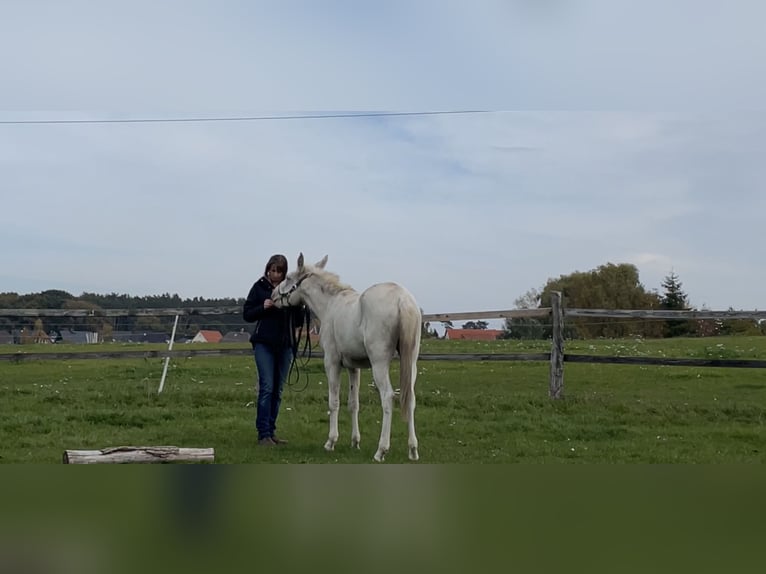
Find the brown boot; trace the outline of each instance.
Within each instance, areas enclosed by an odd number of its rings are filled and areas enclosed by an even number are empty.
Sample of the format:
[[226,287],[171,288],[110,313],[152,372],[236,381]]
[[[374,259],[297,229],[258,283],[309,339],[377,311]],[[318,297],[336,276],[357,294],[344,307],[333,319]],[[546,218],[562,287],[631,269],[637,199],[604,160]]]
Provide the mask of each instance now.
[[261,446],[274,446],[278,443],[274,442],[271,437],[265,437],[258,440],[258,445]]
[[289,443],[289,441],[285,439],[277,438],[276,436],[272,436],[271,439],[275,444],[280,445],[285,445]]

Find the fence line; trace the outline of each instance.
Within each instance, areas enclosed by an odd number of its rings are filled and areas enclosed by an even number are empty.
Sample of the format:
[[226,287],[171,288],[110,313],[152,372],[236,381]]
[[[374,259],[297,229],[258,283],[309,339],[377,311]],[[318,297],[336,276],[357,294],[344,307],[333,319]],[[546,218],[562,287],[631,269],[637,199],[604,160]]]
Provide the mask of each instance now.
[[766,319],[766,311],[714,311],[704,310],[700,311],[668,310],[657,309],[647,310],[618,310],[571,308],[564,311],[566,317],[592,318],[596,317],[603,318],[664,319],[692,320],[715,319],[727,320],[738,319]]
[[[45,360],[129,359],[178,358],[233,356],[251,356],[252,350],[248,347],[238,348],[168,350],[132,350],[114,351],[30,353],[26,352],[0,353],[0,361],[5,361],[18,363]],[[563,362],[576,363],[649,365],[656,366],[680,366],[742,368],[766,368],[766,360],[748,359],[709,359],[590,355],[576,354],[563,354]],[[486,361],[509,362],[516,361],[551,361],[551,353],[421,353],[418,360],[433,361]],[[300,354],[300,358],[322,359],[324,354],[320,351],[313,351],[309,354]]]
[[116,309],[101,309],[97,310],[89,309],[12,309],[0,308],[0,316],[29,318],[40,317],[147,317],[174,316],[215,315],[242,314],[242,306],[230,306],[227,307],[166,308]]
[[[83,309],[14,309],[0,308],[0,317],[36,318],[41,317],[127,317],[196,316],[241,314],[242,310],[241,306],[209,307],[179,308],[105,309],[101,310]],[[509,318],[543,317],[550,314],[550,308],[537,308],[535,309],[519,309],[471,312],[422,314],[422,322],[439,321]]]
[[[0,308],[0,317],[34,318],[39,317],[125,317],[196,316],[241,314],[241,306],[227,307],[159,308],[89,310],[91,309],[14,309]],[[713,319],[766,319],[766,310],[740,311],[686,310],[675,310],[653,309],[648,310],[569,308],[562,308],[565,317],[595,318],[668,319],[690,320]],[[437,322],[459,320],[523,318],[549,317],[552,310],[551,306],[531,309],[517,309],[471,312],[422,314],[423,322]]]
[[602,363],[664,366],[685,366],[708,367],[741,368],[766,368],[766,360],[744,359],[707,359],[644,357],[626,356],[607,356],[572,354],[564,355],[564,361],[576,363]]
[[[621,318],[638,319],[717,320],[766,319],[766,311],[740,311],[624,310],[564,308],[561,303],[561,292],[553,292],[551,307],[532,309],[515,309],[494,311],[422,314],[423,322],[485,319],[550,317],[553,327],[551,353],[478,354],[474,353],[448,354],[425,353],[420,355],[420,360],[461,361],[550,361],[549,394],[551,398],[563,397],[564,363],[602,363],[665,366],[685,366],[739,368],[766,368],[766,360],[706,359],[599,356],[564,353],[563,329],[566,318]],[[238,306],[233,307],[162,309],[108,309],[104,310],[72,309],[0,309],[0,317],[98,317],[145,316],[184,316],[238,314],[242,309]],[[202,349],[65,353],[0,353],[0,360],[13,361],[126,358],[152,358],[247,355],[252,354],[249,348]],[[307,358],[322,358],[322,352],[311,352]]]
[[[23,362],[42,360],[108,359],[120,358],[125,359],[181,358],[220,356],[232,356],[253,355],[250,346],[237,348],[166,350],[138,350],[75,352],[49,352],[29,353],[25,352],[5,353],[0,353],[0,361]],[[457,354],[423,353],[419,355],[420,360],[435,361],[546,361],[550,359],[550,353],[462,353]],[[324,355],[321,351],[312,351],[306,354],[299,353],[299,358],[316,359],[322,359]]]

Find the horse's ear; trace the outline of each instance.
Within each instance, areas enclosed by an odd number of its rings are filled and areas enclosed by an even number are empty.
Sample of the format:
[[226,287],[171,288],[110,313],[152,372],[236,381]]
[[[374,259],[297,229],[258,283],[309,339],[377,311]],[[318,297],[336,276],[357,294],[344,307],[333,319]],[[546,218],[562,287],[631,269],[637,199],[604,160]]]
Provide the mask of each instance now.
[[324,269],[328,259],[328,256],[326,255],[318,262],[317,262],[315,266],[320,269]]
[[304,257],[302,252],[300,252],[299,255],[297,264],[298,270],[301,270],[304,266]]

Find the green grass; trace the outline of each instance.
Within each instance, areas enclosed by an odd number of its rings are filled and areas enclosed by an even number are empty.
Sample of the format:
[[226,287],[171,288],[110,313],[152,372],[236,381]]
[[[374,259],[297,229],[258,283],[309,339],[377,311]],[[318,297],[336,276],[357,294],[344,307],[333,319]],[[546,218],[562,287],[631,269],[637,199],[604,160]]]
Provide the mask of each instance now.
[[[766,369],[735,369],[615,365],[565,364],[565,399],[554,402],[547,397],[548,365],[543,362],[488,362],[420,361],[416,392],[418,403],[416,418],[422,463],[592,463],[673,463],[766,462]],[[369,371],[363,371],[360,395],[361,450],[351,450],[345,378],[341,393],[340,440],[332,454],[322,450],[328,428],[326,380],[320,360],[313,360],[285,390],[278,430],[291,444],[274,449],[256,446],[254,397],[255,366],[250,356],[171,359],[164,394],[157,395],[163,359],[41,361],[14,363],[0,360],[0,463],[59,463],[64,450],[126,445],[168,445],[215,448],[217,463],[370,463],[380,433],[380,402]],[[766,337],[694,339],[570,341],[564,352],[604,355],[766,359]],[[548,352],[549,343],[509,341],[485,342],[424,340],[422,353],[475,353]],[[406,463],[406,426],[396,411],[387,463]],[[83,350],[83,346],[56,346],[55,350]],[[399,372],[394,362],[392,378]]]

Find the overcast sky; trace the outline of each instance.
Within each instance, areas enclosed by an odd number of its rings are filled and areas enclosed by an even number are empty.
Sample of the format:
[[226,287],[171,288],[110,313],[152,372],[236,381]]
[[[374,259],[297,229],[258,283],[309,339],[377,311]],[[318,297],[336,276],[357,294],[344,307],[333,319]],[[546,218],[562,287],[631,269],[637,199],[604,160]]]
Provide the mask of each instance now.
[[[328,268],[360,291],[378,281],[395,280],[409,287],[426,313],[509,309],[519,296],[552,278],[609,263],[635,263],[645,288],[659,290],[664,276],[677,272],[693,306],[719,310],[766,308],[766,189],[766,3],[755,1],[564,0],[444,2],[147,1],[115,2],[2,0],[0,12],[0,292],[32,293],[48,289],[141,295],[176,293],[183,297],[244,297],[272,253],[285,253],[293,267],[300,250],[313,262],[329,254]],[[485,110],[490,113],[317,119],[134,123],[8,123],[20,121],[244,117],[391,111],[407,112]]]

